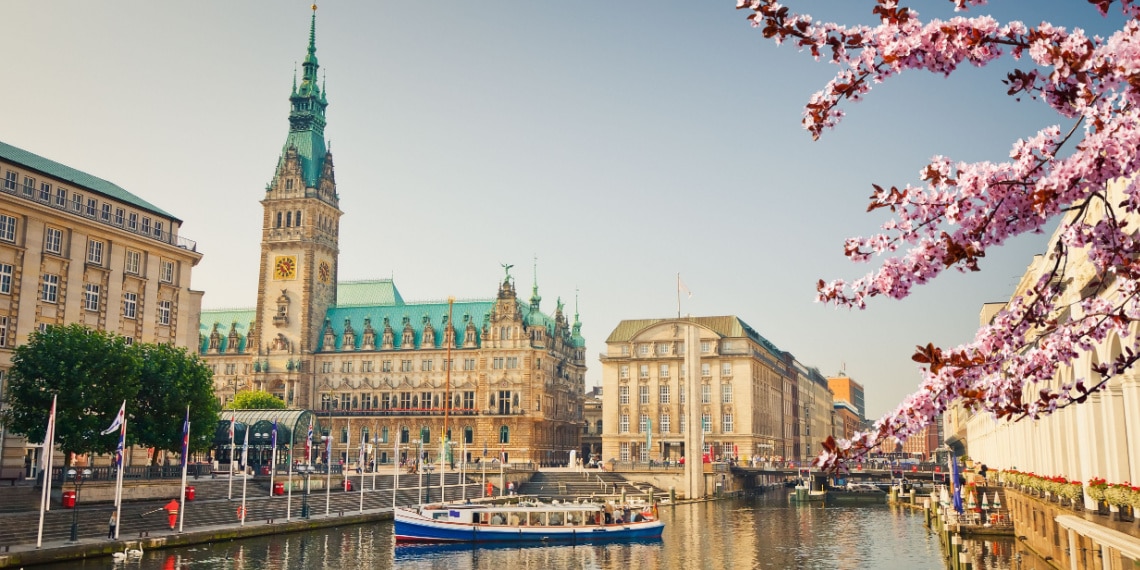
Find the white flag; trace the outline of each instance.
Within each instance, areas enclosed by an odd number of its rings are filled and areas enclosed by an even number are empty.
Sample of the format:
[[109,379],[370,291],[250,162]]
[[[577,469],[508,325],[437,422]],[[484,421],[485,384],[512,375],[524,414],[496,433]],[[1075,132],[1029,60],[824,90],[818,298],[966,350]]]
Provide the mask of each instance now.
[[692,298],[692,293],[690,289],[683,283],[678,274],[678,292],[686,294],[688,298]]
[[100,435],[107,435],[113,433],[121,427],[125,418],[125,399],[113,422],[107,429],[100,432]]

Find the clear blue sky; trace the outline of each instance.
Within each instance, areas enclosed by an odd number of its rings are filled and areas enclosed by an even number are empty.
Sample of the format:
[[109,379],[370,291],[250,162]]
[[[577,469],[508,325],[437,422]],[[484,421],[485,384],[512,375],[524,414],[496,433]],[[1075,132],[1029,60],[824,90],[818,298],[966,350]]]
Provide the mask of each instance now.
[[[859,277],[871,267],[851,265],[841,253],[844,238],[872,233],[884,218],[864,213],[872,183],[905,185],[935,153],[963,160],[1003,160],[1012,141],[1056,120],[1040,102],[1014,103],[1000,82],[1008,67],[968,71],[948,79],[913,73],[878,88],[818,143],[799,127],[803,103],[830,78],[836,68],[765,40],[730,0],[687,2],[332,2],[319,3],[316,52],[328,82],[328,126],[342,207],[340,278],[392,277],[408,300],[491,297],[502,274],[500,263],[513,263],[521,292],[530,295],[532,258],[537,255],[539,286],[548,313],[559,295],[573,312],[576,287],[589,355],[588,385],[599,384],[603,341],[621,319],[675,316],[677,272],[694,294],[681,309],[696,315],[736,314],[782,349],[831,376],[842,369],[866,386],[868,415],[878,417],[916,387],[919,376],[910,356],[916,343],[960,344],[972,338],[982,302],[1005,300],[1044,238],[1020,239],[983,260],[983,274],[947,275],[904,302],[876,302],[865,312],[837,310],[813,302],[816,280]],[[309,2],[287,1],[113,2],[7,0],[0,5],[3,87],[0,91],[0,140],[113,181],[185,220],[181,235],[196,240],[205,257],[192,276],[206,308],[251,307],[255,302],[261,214],[260,202],[286,135],[289,87],[308,40]],[[1110,29],[1084,1],[999,2],[980,13]],[[809,1],[820,17],[869,20],[870,1]],[[913,2],[924,15],[949,15],[950,2]]]

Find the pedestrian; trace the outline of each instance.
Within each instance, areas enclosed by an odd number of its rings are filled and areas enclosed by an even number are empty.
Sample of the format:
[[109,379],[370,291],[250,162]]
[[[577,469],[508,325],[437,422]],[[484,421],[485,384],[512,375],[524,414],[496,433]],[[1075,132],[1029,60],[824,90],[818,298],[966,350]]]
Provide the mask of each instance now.
[[117,517],[117,513],[113,511],[110,517],[109,524],[108,539],[115,539],[116,537]]
[[514,496],[515,494],[515,485],[513,481],[512,481],[508,483],[508,491],[510,496]]

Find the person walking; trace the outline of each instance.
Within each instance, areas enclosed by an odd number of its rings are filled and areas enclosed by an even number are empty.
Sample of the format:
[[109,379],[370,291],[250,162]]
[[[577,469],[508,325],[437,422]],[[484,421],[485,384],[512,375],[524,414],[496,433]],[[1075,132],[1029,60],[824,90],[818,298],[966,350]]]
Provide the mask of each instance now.
[[108,539],[115,539],[116,530],[117,524],[117,513],[113,511],[110,517],[109,524]]

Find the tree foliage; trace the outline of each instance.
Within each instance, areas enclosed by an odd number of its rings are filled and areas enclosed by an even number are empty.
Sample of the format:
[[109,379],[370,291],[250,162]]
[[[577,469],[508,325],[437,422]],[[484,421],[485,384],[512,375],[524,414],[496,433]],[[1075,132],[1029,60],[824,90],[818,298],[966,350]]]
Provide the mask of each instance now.
[[[953,348],[919,346],[913,359],[924,366],[921,388],[867,432],[858,433],[849,441],[829,442],[816,463],[829,468],[863,454],[891,436],[905,441],[957,401],[1000,419],[1036,418],[1085,399],[1140,358],[1134,338],[1117,360],[1093,366],[1095,376],[1057,385],[1051,382],[1059,367],[1068,367],[1084,352],[1113,335],[1128,339],[1140,314],[1140,242],[1133,233],[1140,202],[1140,73],[1140,4],[1127,0],[1119,3],[1126,20],[1118,31],[1104,38],[1045,22],[1033,27],[1017,21],[1002,24],[987,16],[923,21],[917,12],[892,0],[867,2],[878,22],[877,26],[826,24],[771,0],[738,0],[738,8],[750,10],[752,24],[777,43],[789,42],[840,67],[837,74],[806,106],[802,123],[814,139],[843,118],[843,104],[863,99],[874,86],[910,69],[950,76],[964,63],[981,67],[1003,61],[1012,62],[1003,92],[1020,100],[1044,102],[1061,121],[1014,143],[1004,161],[967,163],[936,155],[921,171],[921,186],[874,186],[868,210],[885,209],[893,215],[875,236],[848,239],[844,253],[858,263],[883,255],[881,266],[857,281],[818,282],[818,299],[841,306],[860,308],[872,297],[902,298],[948,269],[976,272],[987,251],[1020,234],[1039,231],[1063,216],[1057,242],[1051,245],[1050,267],[1035,284],[1019,294],[969,343]],[[1090,7],[1106,17],[1116,0],[1088,0]],[[1092,279],[1073,275],[1076,262],[1092,264]],[[958,11],[985,4],[985,0],[950,0]],[[1110,196],[1106,189],[1113,180],[1123,180],[1120,197]]]
[[124,401],[126,405],[128,444],[181,452],[182,428],[188,404],[191,416],[191,450],[208,449],[217,425],[218,405],[212,390],[212,373],[198,358],[179,348],[139,343],[128,345],[123,337],[73,324],[65,326],[48,326],[43,332],[34,332],[26,343],[16,347],[4,402],[9,405],[1,417],[9,430],[34,442],[43,442],[53,394],[57,395],[56,444],[65,454],[110,453],[117,447],[118,434],[100,435],[113,421]]
[[238,392],[231,404],[227,405],[225,409],[285,409],[286,405],[281,399],[265,391],[258,391],[251,390]]
[[111,424],[124,401],[132,402],[138,392],[140,362],[137,354],[129,349],[122,337],[72,324],[65,326],[49,326],[43,331],[32,332],[27,343],[15,348],[5,400],[9,407],[2,413],[5,424],[12,432],[23,435],[33,442],[43,442],[53,395],[57,395],[56,442],[67,458],[72,453],[112,453],[117,445],[117,437],[98,435]]
[[[135,433],[137,441],[157,450],[166,450],[180,454],[182,445],[183,423],[189,406],[190,426],[189,448],[194,451],[208,449],[212,441],[218,420],[219,405],[213,393],[212,371],[195,355],[189,354],[185,349],[164,344],[137,344],[136,350],[142,363],[136,422],[128,434]],[[153,453],[153,461],[158,462],[160,453]]]

